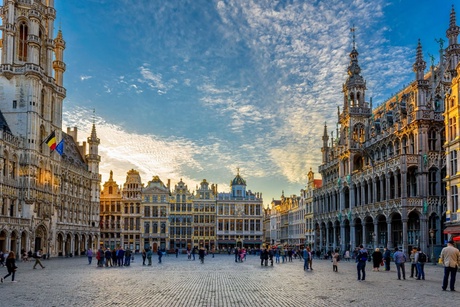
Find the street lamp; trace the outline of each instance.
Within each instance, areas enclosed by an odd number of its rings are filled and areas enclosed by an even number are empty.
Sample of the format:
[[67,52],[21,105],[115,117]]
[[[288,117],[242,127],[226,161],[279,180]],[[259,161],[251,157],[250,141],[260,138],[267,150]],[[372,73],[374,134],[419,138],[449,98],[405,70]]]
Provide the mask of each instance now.
[[430,229],[429,232],[431,240],[431,260],[433,265],[436,265],[436,262],[434,258],[434,249],[433,245],[434,237],[436,230],[432,229]]

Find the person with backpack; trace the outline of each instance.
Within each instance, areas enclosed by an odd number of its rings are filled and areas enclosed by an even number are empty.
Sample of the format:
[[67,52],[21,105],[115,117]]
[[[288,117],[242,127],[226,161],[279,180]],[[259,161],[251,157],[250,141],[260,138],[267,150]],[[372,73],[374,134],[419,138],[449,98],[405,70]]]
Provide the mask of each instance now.
[[34,260],[35,258],[35,262],[33,268],[34,269],[36,269],[37,264],[41,266],[43,270],[45,268],[42,264],[40,260],[42,256],[42,250],[40,249],[35,253],[33,255]]
[[422,252],[420,247],[418,247],[415,256],[415,260],[417,268],[418,276],[417,275],[417,280],[421,280],[419,279],[425,280],[424,266],[427,261],[427,256],[426,254]]
[[[360,245],[357,253],[356,260],[357,265],[358,281],[364,281],[366,276],[365,271],[366,263],[368,259],[368,254],[367,250],[362,246],[364,245]],[[362,274],[362,279],[361,277]]]

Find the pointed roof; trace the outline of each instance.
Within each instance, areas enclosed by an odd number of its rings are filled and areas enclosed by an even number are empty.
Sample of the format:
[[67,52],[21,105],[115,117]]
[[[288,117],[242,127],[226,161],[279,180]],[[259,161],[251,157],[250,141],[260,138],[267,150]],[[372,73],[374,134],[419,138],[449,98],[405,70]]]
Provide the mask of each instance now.
[[365,87],[365,83],[364,78],[360,75],[361,69],[358,63],[358,57],[359,53],[356,49],[355,42],[355,29],[354,27],[350,29],[353,34],[353,46],[352,50],[349,55],[350,59],[350,63],[347,70],[349,76],[348,77],[346,81],[345,85],[347,89],[350,89],[354,87]]
[[0,109],[0,130],[5,131],[11,133],[11,131]]

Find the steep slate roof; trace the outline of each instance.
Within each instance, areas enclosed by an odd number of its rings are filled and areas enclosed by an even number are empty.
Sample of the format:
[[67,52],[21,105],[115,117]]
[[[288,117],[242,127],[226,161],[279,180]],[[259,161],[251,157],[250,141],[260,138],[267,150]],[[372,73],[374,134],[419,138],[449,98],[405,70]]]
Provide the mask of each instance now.
[[11,131],[0,109],[0,130],[5,131],[11,133]]
[[63,132],[62,131],[62,136],[64,140],[64,152],[62,156],[62,159],[67,163],[75,165],[73,166],[82,167],[86,169],[87,169],[87,165],[84,158],[82,156],[78,147],[73,138],[69,135]]

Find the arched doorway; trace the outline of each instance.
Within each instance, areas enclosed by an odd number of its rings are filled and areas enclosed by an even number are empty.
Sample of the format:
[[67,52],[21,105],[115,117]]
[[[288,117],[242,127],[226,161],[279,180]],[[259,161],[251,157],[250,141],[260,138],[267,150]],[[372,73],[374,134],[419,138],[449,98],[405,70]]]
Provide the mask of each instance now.
[[13,251],[16,255],[20,254],[18,252],[18,243],[19,245],[18,238],[18,233],[15,231],[13,231],[11,235],[10,246],[9,251]]
[[75,256],[79,255],[79,245],[80,239],[79,241],[79,236],[80,235],[76,234],[74,236],[74,246],[73,251],[74,249]]
[[355,245],[353,248],[362,244],[363,244],[363,235],[362,228],[363,230],[362,222],[360,218],[356,218],[355,221]]
[[377,217],[378,224],[377,241],[377,246],[382,249],[383,248],[387,246],[388,238],[387,226],[386,217],[382,214]]
[[57,237],[57,246],[58,256],[63,256],[63,251],[64,237],[62,233],[59,233]]
[[[85,255],[86,249],[86,235],[84,234],[82,234],[80,243],[80,247],[81,255]],[[112,250],[115,247],[111,247]]]
[[27,248],[28,250],[27,241],[27,232],[25,231],[23,231],[21,235],[21,251],[23,250],[27,252],[28,251]]
[[373,219],[371,216],[367,216],[365,219],[364,226],[365,224],[365,244],[362,245],[366,245],[368,249],[374,249],[374,238],[377,234],[374,233],[374,228]]
[[419,247],[420,241],[420,216],[418,212],[414,210],[414,211],[410,212],[408,216],[408,220],[407,224],[408,228],[407,236],[408,242],[408,250],[412,250],[413,247]]
[[67,234],[65,244],[65,253],[66,257],[71,256],[71,235],[69,234]]
[[398,247],[401,251],[402,250],[403,240],[403,228],[401,216],[399,213],[393,213],[391,217],[391,226],[393,246],[393,247],[390,248]]
[[3,229],[0,233],[0,249],[3,251],[7,250],[6,246],[7,242],[6,243],[7,236],[7,232],[4,230]]
[[46,246],[47,238],[47,232],[46,228],[42,225],[39,225],[36,230],[35,233],[35,237],[34,242],[35,246],[34,247],[34,251],[42,250],[44,251]]

